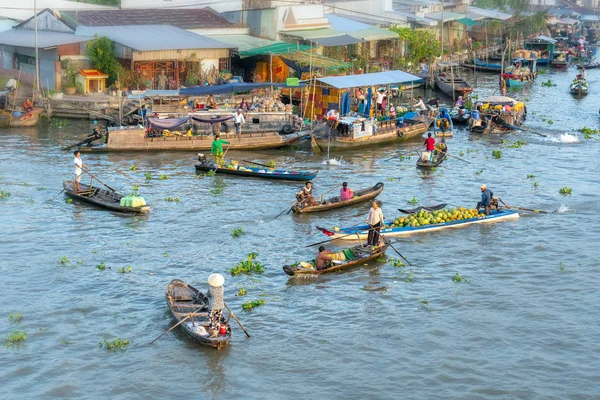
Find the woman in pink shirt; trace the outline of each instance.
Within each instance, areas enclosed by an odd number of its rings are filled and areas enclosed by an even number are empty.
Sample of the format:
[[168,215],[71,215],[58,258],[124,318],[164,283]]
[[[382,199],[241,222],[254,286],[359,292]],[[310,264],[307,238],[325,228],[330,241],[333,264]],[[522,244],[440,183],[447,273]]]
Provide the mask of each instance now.
[[354,193],[352,189],[348,188],[348,186],[347,182],[343,182],[342,187],[340,190],[340,201],[343,201],[351,199],[354,197]]

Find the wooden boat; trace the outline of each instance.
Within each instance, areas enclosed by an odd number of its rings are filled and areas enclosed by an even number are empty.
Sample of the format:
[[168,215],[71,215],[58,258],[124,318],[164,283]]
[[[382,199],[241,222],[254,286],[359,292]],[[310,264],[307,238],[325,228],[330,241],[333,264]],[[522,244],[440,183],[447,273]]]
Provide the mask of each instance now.
[[124,196],[115,192],[80,183],[80,191],[76,192],[72,184],[72,181],[63,181],[63,187],[66,193],[69,197],[89,203],[114,211],[125,213],[143,214],[149,211],[150,207],[146,205],[141,207],[124,207],[120,205],[120,200]]
[[537,52],[522,50],[518,50],[513,53],[511,61],[511,65],[507,67],[502,76],[505,82],[507,88],[520,88],[532,82],[537,76],[537,58],[538,54]]
[[442,108],[439,114],[435,117],[433,125],[434,135],[437,137],[453,137],[453,120],[452,118],[445,108]]
[[436,167],[438,167],[447,157],[446,153],[444,152],[440,152],[436,155],[434,163],[432,163],[428,160],[422,160],[422,158],[417,159],[416,166],[417,168],[424,169],[430,169]]
[[566,51],[563,50],[559,51],[553,52],[552,59],[550,62],[550,66],[554,68],[563,69],[567,69],[569,65],[569,51]]
[[336,129],[332,128],[330,132],[322,134],[314,135],[316,144],[322,149],[327,149],[328,145],[332,149],[341,150],[406,140],[422,136],[427,131],[433,120],[426,117],[418,116],[413,111],[399,118],[379,121],[372,118],[350,117],[343,117]]
[[41,108],[34,108],[31,112],[18,116],[11,116],[10,112],[5,112],[0,115],[0,127],[29,127],[36,126],[39,121],[41,113],[45,111]]
[[468,84],[464,78],[454,73],[454,78],[452,78],[452,74],[444,72],[441,73],[435,73],[434,78],[436,87],[446,95],[455,99],[462,95],[465,99],[466,96],[473,91],[473,88]]
[[591,69],[596,69],[600,68],[600,63],[594,62],[587,62],[589,63],[585,63],[577,64],[576,67],[577,69],[581,69],[585,68],[586,70]]
[[283,266],[283,271],[290,276],[304,276],[319,275],[332,272],[350,268],[354,266],[362,265],[369,261],[374,260],[384,254],[388,247],[387,242],[380,247],[374,246],[366,246],[360,245],[345,249],[334,253],[336,259],[332,260],[332,265],[328,269],[318,270],[314,267],[314,262],[301,262]]
[[541,35],[534,38],[525,40],[524,45],[525,51],[529,50],[537,52],[536,61],[538,65],[547,65],[551,62],[554,51],[554,46],[558,41],[555,39],[545,36]]
[[472,133],[480,133],[484,134],[493,133],[497,134],[510,132],[521,125],[525,119],[526,110],[524,102],[519,102],[507,96],[491,96],[481,100],[476,103],[475,108],[471,113],[471,118],[469,122],[469,128]]
[[307,213],[325,211],[361,203],[376,198],[382,191],[384,187],[384,183],[378,182],[374,187],[359,190],[354,192],[356,196],[351,199],[343,201],[339,201],[339,196],[332,197],[315,206],[299,207],[301,206],[296,205],[291,208],[294,213]]
[[233,165],[231,164],[219,167],[214,163],[209,161],[205,158],[199,157],[201,163],[195,165],[196,171],[214,171],[218,173],[241,176],[277,180],[308,181],[314,179],[317,175],[319,171],[294,171],[279,169],[273,169],[261,167],[253,167]]
[[450,116],[454,125],[465,125],[468,123],[470,116],[470,110],[469,110],[465,108],[463,109],[453,109],[449,111]]
[[209,311],[209,301],[208,297],[198,290],[190,285],[185,283],[181,280],[175,279],[167,286],[165,295],[168,306],[174,319],[179,322],[187,318],[186,321],[180,324],[182,330],[194,340],[202,345],[219,349],[225,346],[229,343],[231,337],[232,331],[227,319],[223,316],[221,322],[227,326],[227,334],[211,337],[208,333]]
[[474,69],[478,71],[487,72],[498,72],[502,71],[502,65],[497,63],[492,63],[476,58],[473,60],[469,60],[463,64],[462,62],[462,67],[473,70]]
[[[504,221],[518,219],[520,214],[516,211],[505,209],[491,210],[490,215],[471,218],[462,220],[439,223],[418,226],[396,227],[389,227],[381,230],[382,235],[388,237],[406,236],[416,233],[423,233],[478,224]],[[316,228],[333,239],[350,240],[366,239],[368,235],[369,226],[366,225],[343,228],[336,227],[329,229],[318,227]]]
[[[80,152],[102,152],[125,151],[210,151],[213,140],[213,134],[190,136],[170,136],[148,137],[145,130],[137,127],[119,127],[108,129],[106,145],[94,145],[90,147],[82,147]],[[275,131],[265,131],[263,132],[247,133],[243,132],[239,135],[232,133],[221,133],[221,139],[230,142],[229,149],[234,150],[248,150],[271,149],[283,147],[295,143],[308,133],[300,132],[283,135]]]
[[570,93],[577,96],[584,96],[588,94],[589,90],[589,84],[586,80],[582,79],[575,79],[570,85]]

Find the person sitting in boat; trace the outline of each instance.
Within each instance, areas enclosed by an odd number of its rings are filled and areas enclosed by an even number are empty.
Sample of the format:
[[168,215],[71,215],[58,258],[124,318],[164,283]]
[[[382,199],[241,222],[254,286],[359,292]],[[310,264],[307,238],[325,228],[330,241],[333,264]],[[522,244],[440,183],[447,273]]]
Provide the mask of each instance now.
[[324,270],[329,268],[333,265],[331,261],[333,258],[331,254],[326,254],[324,246],[320,246],[318,252],[318,253],[315,259],[315,268],[318,270]]
[[223,145],[224,144],[230,144],[230,142],[221,139],[219,134],[217,132],[214,136],[214,139],[212,143],[211,150],[211,154],[213,154],[215,158],[215,162],[218,166],[222,166],[224,160]]
[[29,112],[33,111],[33,104],[30,98],[27,98],[24,103],[23,106],[24,111],[28,113]]
[[478,210],[484,207],[484,211],[485,215],[489,215],[490,213],[491,203],[493,195],[493,193],[489,190],[485,184],[480,185],[481,193],[481,201],[477,203],[476,209]]
[[390,104],[389,113],[391,119],[396,119],[396,110],[393,104]]
[[75,168],[74,172],[75,176],[73,183],[76,193],[80,192],[80,184],[81,176],[83,173],[83,169],[84,169],[88,168],[83,164],[79,150],[77,150],[73,152],[75,157],[74,162]]
[[101,138],[102,138],[102,134],[100,130],[99,126],[95,125],[91,133],[86,137],[85,142],[86,145],[89,146],[95,141]]
[[248,112],[250,110],[250,106],[246,98],[242,98],[242,100],[238,108],[244,111],[244,112]]
[[443,133],[444,131],[445,133],[446,129],[450,128],[450,120],[451,118],[446,108],[442,108],[438,117],[439,125],[439,126]]
[[366,244],[374,246],[379,246],[381,239],[380,234],[381,226],[384,225],[384,216],[382,210],[379,206],[378,202],[375,200],[372,202],[372,206],[365,221],[369,226],[368,240]]
[[464,107],[464,103],[463,96],[459,96],[455,104],[455,108],[458,109],[463,109]]
[[210,94],[206,101],[207,107],[207,109],[217,109],[218,107],[214,97],[214,94]]
[[224,277],[220,274],[210,274],[208,279],[209,287],[208,295],[209,301],[208,333],[209,333],[211,337],[218,337],[220,326],[222,322],[223,316],[222,312],[224,307],[224,301],[223,297],[224,293]]
[[339,111],[336,109],[332,109],[328,111],[326,115],[326,119],[329,123],[332,128],[332,129],[336,129],[339,123],[340,118]]
[[313,193],[313,189],[311,181],[306,182],[305,186],[298,192],[296,194],[297,203],[299,203],[303,207],[319,205],[319,202],[314,198]]
[[350,187],[349,189],[348,184],[347,182],[343,182],[342,187],[340,190],[340,201],[344,201],[352,199],[354,196],[354,192]]

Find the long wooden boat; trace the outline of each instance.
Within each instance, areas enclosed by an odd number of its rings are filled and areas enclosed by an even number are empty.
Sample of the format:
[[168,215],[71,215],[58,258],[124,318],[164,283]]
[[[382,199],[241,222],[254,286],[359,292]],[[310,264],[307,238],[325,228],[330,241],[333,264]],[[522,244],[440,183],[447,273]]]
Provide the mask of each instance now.
[[29,127],[36,126],[44,109],[40,108],[34,108],[32,112],[25,113],[19,116],[11,116],[10,112],[5,112],[0,114],[0,127]]
[[537,75],[537,61],[538,53],[533,51],[521,50],[517,50],[512,54],[511,65],[507,67],[502,76],[507,88],[520,88],[534,81]]
[[570,93],[577,96],[584,96],[588,94],[589,90],[589,83],[586,81],[582,79],[575,79],[570,85]]
[[560,51],[555,51],[550,62],[550,66],[554,68],[563,69],[567,69],[569,65],[569,51],[560,50]]
[[474,69],[478,71],[485,72],[500,72],[502,69],[502,65],[497,63],[492,63],[476,58],[473,60],[469,60],[463,64],[462,62],[462,67],[469,69]]
[[314,179],[317,175],[319,171],[295,171],[280,169],[261,168],[257,167],[242,166],[226,165],[219,167],[214,163],[206,161],[195,165],[196,171],[214,171],[218,173],[248,177],[267,179],[278,180],[307,181]]
[[398,141],[403,141],[422,136],[427,131],[433,120],[426,117],[417,117],[415,113],[406,113],[409,115],[389,120],[377,121],[371,118],[368,119],[356,117],[343,117],[340,121],[337,128],[332,130],[328,133],[315,135],[315,140],[318,146],[323,150],[330,146],[331,149],[342,150]]
[[586,70],[591,69],[596,69],[600,68],[600,63],[594,62],[587,62],[589,63],[585,63],[577,64],[576,67],[577,69],[581,69],[585,68]]
[[471,132],[485,134],[491,133],[498,134],[510,132],[521,125],[525,119],[526,111],[525,104],[509,97],[505,96],[491,96],[477,102],[475,108],[471,113],[471,118],[469,122],[469,127]]
[[306,276],[319,275],[332,272],[350,268],[354,266],[361,265],[369,261],[374,260],[384,254],[388,247],[387,242],[380,247],[367,245],[360,245],[349,248],[333,253],[336,259],[332,261],[331,267],[321,270],[317,270],[314,266],[314,262],[301,262],[283,266],[283,271],[290,276]]
[[319,205],[303,207],[297,205],[293,206],[292,211],[295,213],[308,213],[326,211],[334,209],[354,205],[376,198],[383,190],[384,184],[380,182],[375,185],[376,186],[355,191],[355,197],[349,200],[341,201],[339,196],[332,197],[324,201]]
[[[140,151],[207,151],[211,149],[214,135],[180,136],[170,136],[148,137],[145,129],[140,129],[136,127],[120,127],[118,128],[109,128],[107,141],[106,145],[94,145],[90,147],[81,147],[82,152]],[[275,131],[265,131],[263,132],[247,133],[243,132],[239,135],[232,133],[221,133],[221,139],[230,142],[229,149],[234,150],[249,150],[272,149],[283,147],[295,143],[308,133],[300,132],[282,135]]]
[[[439,223],[418,226],[394,227],[386,228],[381,230],[381,235],[392,237],[410,235],[416,233],[420,233],[431,232],[451,228],[462,227],[477,224],[505,221],[519,218],[518,212],[511,210],[501,209],[499,210],[492,210],[490,215],[470,218],[462,220]],[[318,227],[316,228],[333,239],[337,239],[354,241],[359,239],[363,240],[367,238],[369,230],[368,225],[354,227],[329,229]]]
[[462,77],[456,74],[455,74],[453,80],[451,74],[441,73],[437,73],[434,77],[436,87],[445,94],[450,97],[457,98],[462,95],[465,99],[467,95],[473,91],[473,89],[467,81]]
[[67,195],[72,198],[96,205],[100,207],[119,212],[126,213],[144,214],[150,210],[150,206],[132,207],[125,207],[120,205],[121,198],[125,196],[118,193],[96,187],[81,183],[79,185],[81,190],[78,193],[74,188],[71,181],[63,181],[63,187]]
[[430,169],[436,167],[438,167],[447,157],[446,153],[444,152],[439,152],[436,156],[435,161],[432,163],[427,160],[423,161],[421,158],[417,159],[416,166],[417,168],[424,169]]
[[231,326],[223,315],[221,322],[222,325],[226,325],[226,334],[213,337],[208,333],[209,315],[209,298],[197,289],[178,279],[170,281],[165,293],[167,304],[174,319],[179,322],[187,318],[186,321],[180,324],[182,330],[194,340],[202,345],[215,348],[219,350],[229,343],[232,333]]

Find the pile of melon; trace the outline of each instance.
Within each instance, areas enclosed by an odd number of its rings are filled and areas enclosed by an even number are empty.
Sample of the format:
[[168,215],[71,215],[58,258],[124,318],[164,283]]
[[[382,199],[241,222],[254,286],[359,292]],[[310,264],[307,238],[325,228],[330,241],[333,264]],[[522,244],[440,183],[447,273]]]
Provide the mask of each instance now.
[[120,199],[120,206],[122,207],[126,207],[137,208],[146,206],[146,203],[143,197],[139,196],[132,195],[130,196],[125,196]]
[[430,212],[422,210],[406,217],[399,217],[393,222],[392,227],[398,227],[400,228],[410,226],[415,227],[433,224],[439,224],[447,222],[464,220],[474,218],[485,217],[483,213],[479,214],[477,210],[460,207],[458,208],[446,209]]

